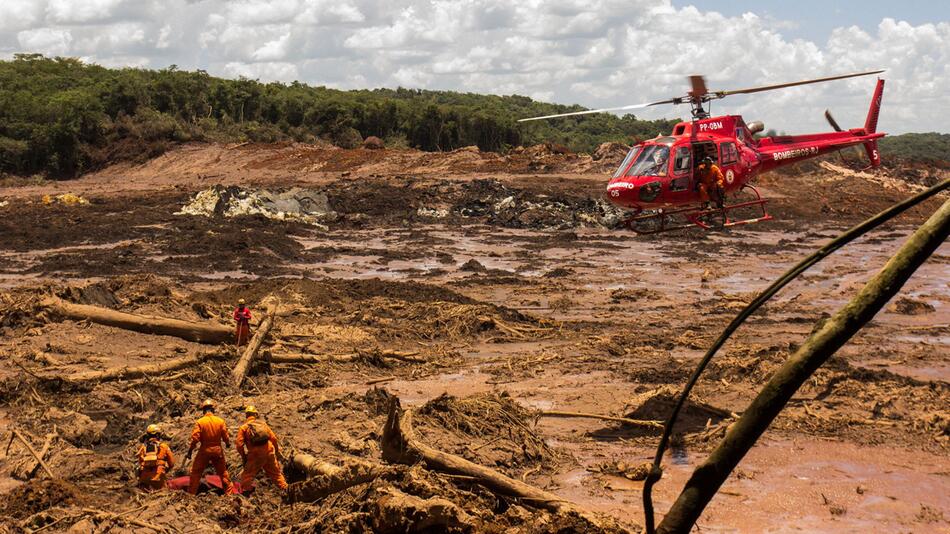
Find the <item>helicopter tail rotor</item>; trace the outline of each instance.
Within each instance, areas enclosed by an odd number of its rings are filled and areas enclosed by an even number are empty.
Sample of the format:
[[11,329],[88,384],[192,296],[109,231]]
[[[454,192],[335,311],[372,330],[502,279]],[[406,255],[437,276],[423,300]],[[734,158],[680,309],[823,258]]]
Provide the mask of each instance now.
[[[837,122],[831,113],[830,110],[826,109],[824,115],[827,121],[832,128],[836,132],[840,132],[844,131]],[[862,154],[860,148],[859,149],[856,145],[853,149],[859,158]]]

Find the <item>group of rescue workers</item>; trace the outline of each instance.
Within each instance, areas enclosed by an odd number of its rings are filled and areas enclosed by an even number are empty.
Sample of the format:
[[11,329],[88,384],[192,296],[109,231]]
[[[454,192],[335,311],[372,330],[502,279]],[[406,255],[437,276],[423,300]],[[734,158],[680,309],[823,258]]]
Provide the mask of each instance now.
[[[185,460],[190,459],[197,448],[197,454],[192,463],[187,491],[192,495],[196,494],[205,470],[210,464],[219,477],[225,494],[236,493],[227,468],[224,449],[230,447],[230,437],[225,421],[214,414],[215,404],[210,398],[200,405],[201,416],[196,422],[192,430],[189,447]],[[278,438],[262,419],[254,406],[249,405],[244,408],[245,422],[238,430],[236,437],[236,448],[244,467],[240,479],[240,487],[242,492],[247,490],[258,473],[263,470],[269,479],[284,491],[288,485],[282,473],[279,462],[281,458]],[[138,451],[139,486],[148,490],[158,490],[166,487],[168,472],[174,468],[175,460],[170,447],[162,441],[161,431],[157,425],[152,424],[147,427],[143,442]],[[247,344],[249,338],[251,313],[244,300],[240,299],[233,313],[236,324],[235,338],[239,346]]]
[[[191,459],[197,449],[191,468],[187,491],[193,495],[197,493],[205,469],[210,465],[220,478],[222,488],[226,494],[236,493],[227,468],[224,449],[230,447],[230,438],[226,423],[223,419],[214,414],[215,404],[210,398],[201,404],[202,415],[196,422],[191,433],[189,449],[185,456],[186,460]],[[240,477],[240,490],[245,492],[262,469],[269,479],[283,491],[288,486],[280,467],[281,457],[278,438],[266,423],[261,419],[255,406],[245,406],[244,411],[246,420],[236,433],[236,448],[244,467]],[[159,426],[152,424],[147,427],[144,442],[138,450],[139,484],[143,489],[156,490],[166,488],[168,472],[175,467],[175,459],[169,446],[163,442]]]

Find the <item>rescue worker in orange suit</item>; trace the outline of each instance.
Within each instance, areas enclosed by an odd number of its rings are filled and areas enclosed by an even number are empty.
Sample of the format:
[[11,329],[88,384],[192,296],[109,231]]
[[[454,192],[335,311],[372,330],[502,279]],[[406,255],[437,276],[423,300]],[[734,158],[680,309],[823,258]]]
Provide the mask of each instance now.
[[169,446],[161,441],[160,431],[157,425],[152,424],[147,427],[145,438],[145,443],[140,446],[137,455],[139,470],[139,487],[148,490],[159,490],[164,488],[166,484],[166,473],[174,467],[175,461]]
[[242,459],[244,466],[240,482],[242,490],[248,487],[262,468],[268,478],[282,490],[286,490],[288,485],[282,473],[278,460],[280,458],[279,445],[277,437],[265,422],[259,418],[259,414],[254,406],[245,407],[246,421],[238,431],[236,439],[236,448]]
[[250,336],[249,322],[251,318],[251,310],[245,305],[245,301],[243,298],[238,300],[238,304],[233,313],[233,318],[236,323],[236,331],[235,335],[237,343],[237,346],[242,346],[248,343]]
[[712,158],[707,156],[702,161],[696,172],[697,179],[697,183],[701,199],[704,204],[708,203],[712,198],[717,204],[722,209],[724,197],[723,192],[724,182],[724,178],[722,173],[718,166],[714,163]]
[[196,447],[198,448],[198,453],[193,462],[191,467],[188,491],[192,496],[196,494],[202,475],[210,463],[220,477],[224,494],[232,494],[234,490],[227,470],[222,442],[224,447],[230,447],[230,441],[225,421],[214,415],[214,402],[209,399],[203,402],[201,406],[203,416],[197,420],[193,429],[189,449],[185,459],[190,459]]

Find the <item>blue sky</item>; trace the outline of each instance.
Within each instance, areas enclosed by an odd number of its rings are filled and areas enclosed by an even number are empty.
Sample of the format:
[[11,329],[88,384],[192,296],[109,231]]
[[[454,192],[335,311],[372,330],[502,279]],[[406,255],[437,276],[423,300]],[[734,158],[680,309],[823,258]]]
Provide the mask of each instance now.
[[905,21],[913,25],[938,22],[950,22],[950,0],[786,0],[782,1],[768,0],[674,0],[673,5],[679,7],[691,5],[703,11],[715,11],[728,16],[737,16],[747,12],[755,13],[761,17],[791,23],[783,26],[783,35],[790,38],[799,38],[819,42],[826,41],[832,30],[838,27],[855,25],[867,31],[873,31],[881,20],[888,17]]

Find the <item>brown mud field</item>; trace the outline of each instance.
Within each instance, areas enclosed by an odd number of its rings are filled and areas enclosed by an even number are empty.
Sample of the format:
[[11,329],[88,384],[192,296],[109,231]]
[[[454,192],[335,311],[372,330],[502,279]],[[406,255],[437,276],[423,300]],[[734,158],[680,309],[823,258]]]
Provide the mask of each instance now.
[[[616,422],[544,416],[555,409],[661,422],[698,359],[739,310],[786,269],[849,226],[930,184],[939,171],[904,180],[899,169],[870,173],[848,170],[831,160],[758,180],[776,221],[718,232],[685,231],[644,237],[617,228],[621,215],[602,199],[607,172],[616,162],[534,148],[504,157],[465,150],[445,154],[333,149],[292,145],[195,146],[181,148],[138,167],[119,166],[72,181],[13,184],[0,189],[0,489],[0,530],[56,532],[258,532],[637,532],[642,524],[642,465],[652,458],[660,431]],[[944,532],[950,526],[950,245],[945,244],[921,267],[895,299],[810,379],[729,479],[697,524],[702,532]],[[771,374],[823,319],[849,300],[946,196],[921,206],[821,262],[756,313],[725,346],[701,379],[678,425],[654,497],[661,518],[688,478]],[[355,483],[324,492],[325,474],[308,476],[295,461],[285,467],[293,483],[289,499],[263,478],[248,497],[136,491],[133,455],[147,424],[159,424],[178,461],[173,474],[185,474],[184,457],[198,402],[213,397],[232,434],[243,421],[242,406],[254,404],[277,434],[287,459],[308,455],[339,468]],[[239,297],[253,309],[252,331],[260,328],[266,303],[279,299],[274,325],[241,388],[230,385],[230,373],[243,350],[134,331],[65,316],[57,301],[230,327],[230,312]],[[416,440],[577,504],[573,512],[502,494],[473,476],[441,471],[417,460],[399,464],[383,438],[394,400],[411,415]],[[247,192],[286,192],[297,186],[326,201],[317,221],[244,209],[253,203]],[[231,187],[239,201],[201,216],[179,212],[216,183]],[[151,375],[130,376],[127,368],[192,359],[194,363]],[[13,431],[29,442],[55,477],[39,465]],[[232,475],[241,470],[238,455],[227,450]]]

